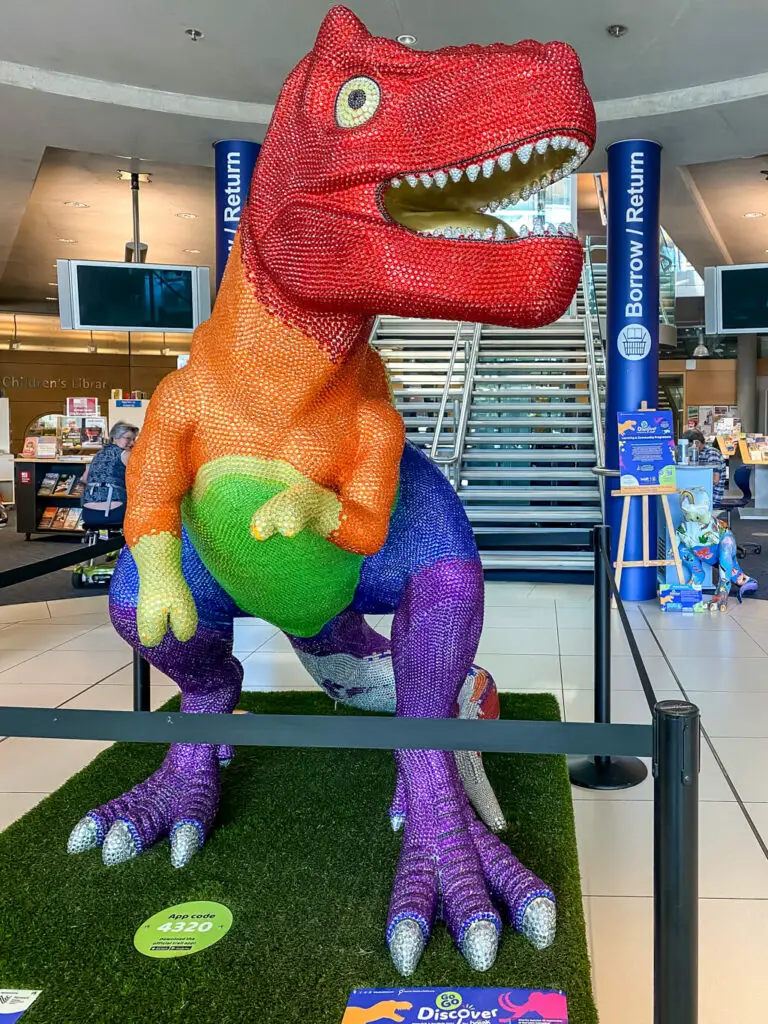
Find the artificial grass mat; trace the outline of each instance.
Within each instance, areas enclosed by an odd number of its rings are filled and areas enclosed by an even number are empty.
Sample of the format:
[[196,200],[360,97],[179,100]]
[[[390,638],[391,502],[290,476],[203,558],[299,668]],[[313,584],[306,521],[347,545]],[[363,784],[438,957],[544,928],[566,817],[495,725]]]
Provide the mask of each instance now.
[[[383,933],[400,840],[389,828],[387,810],[394,783],[394,763],[388,751],[242,748],[224,774],[220,819],[202,851],[182,871],[171,868],[166,840],[131,862],[106,869],[97,850],[72,857],[65,852],[68,833],[84,812],[129,788],[156,769],[164,750],[156,745],[118,743],[0,836],[0,988],[43,989],[22,1024],[189,1024],[263,1024],[340,1024],[349,991],[356,987],[395,987],[404,984],[390,963]],[[488,774],[510,823],[503,838],[526,864],[552,885],[559,899],[557,940],[549,950],[538,953],[506,924],[496,964],[486,975],[473,972],[456,950],[443,925],[438,924],[410,986],[495,986],[561,988],[567,992],[571,1024],[596,1024],[585,936],[570,789],[564,758],[550,755],[485,755]],[[168,960],[147,959],[133,949],[133,935],[146,918],[170,905],[195,900],[214,900],[231,908],[233,927],[219,943],[194,955]],[[345,714],[322,694],[244,694],[241,706],[258,713]],[[503,718],[558,720],[558,702],[548,694],[502,695]]]

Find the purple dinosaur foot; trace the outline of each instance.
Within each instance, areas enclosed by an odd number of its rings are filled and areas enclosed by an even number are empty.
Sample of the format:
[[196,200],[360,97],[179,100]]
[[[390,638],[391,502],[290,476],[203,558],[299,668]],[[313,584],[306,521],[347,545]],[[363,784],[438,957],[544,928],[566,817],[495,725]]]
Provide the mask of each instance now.
[[183,867],[203,844],[217,814],[220,791],[217,749],[210,745],[175,744],[170,748],[162,765],[154,774],[128,792],[89,812],[74,828],[68,842],[68,853],[78,853],[101,845],[104,864],[110,866],[132,859],[155,843],[159,839],[169,835],[171,843],[171,862],[174,867]]
[[503,843],[478,820],[467,799],[453,757],[442,752],[403,751],[396,754],[401,774],[406,781],[408,810],[401,853],[394,884],[387,927],[387,941],[395,967],[406,977],[414,972],[438,915],[443,918],[459,950],[475,970],[489,970],[495,959],[503,923],[496,906],[505,907],[514,928],[524,934],[536,948],[544,949],[554,940],[556,921],[555,900],[553,891],[517,860]]

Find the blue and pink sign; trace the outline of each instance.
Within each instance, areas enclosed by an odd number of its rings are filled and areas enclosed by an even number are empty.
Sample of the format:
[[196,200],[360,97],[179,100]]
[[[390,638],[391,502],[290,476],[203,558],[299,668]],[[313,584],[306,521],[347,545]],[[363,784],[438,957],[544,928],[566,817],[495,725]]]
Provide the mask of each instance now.
[[341,1024],[373,1024],[380,1021],[394,1021],[410,1024],[433,1021],[437,1024],[472,1024],[476,1022],[494,1022],[500,1024],[569,1024],[566,995],[560,991],[500,988],[419,988],[415,989],[360,989],[352,992]]
[[674,486],[676,478],[674,429],[672,411],[617,412],[620,482],[621,488],[668,486]]

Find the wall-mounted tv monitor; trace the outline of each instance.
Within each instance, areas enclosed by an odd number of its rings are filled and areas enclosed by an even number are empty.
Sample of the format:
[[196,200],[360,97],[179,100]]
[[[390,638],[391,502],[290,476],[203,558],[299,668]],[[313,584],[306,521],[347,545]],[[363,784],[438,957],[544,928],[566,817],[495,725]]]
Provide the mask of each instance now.
[[68,260],[57,260],[61,329],[104,331],[189,333],[211,315],[210,268],[192,266]]
[[768,332],[768,263],[705,268],[705,329],[707,334],[733,335]]

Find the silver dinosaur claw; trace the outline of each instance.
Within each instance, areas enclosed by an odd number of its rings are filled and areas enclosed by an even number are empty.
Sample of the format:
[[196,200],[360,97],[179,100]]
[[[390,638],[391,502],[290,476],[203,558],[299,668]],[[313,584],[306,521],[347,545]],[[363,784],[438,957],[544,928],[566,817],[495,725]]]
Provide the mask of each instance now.
[[422,929],[416,920],[405,918],[396,925],[389,942],[389,948],[392,961],[397,971],[404,977],[412,975],[416,968],[426,945],[426,941]]
[[170,842],[171,846],[171,863],[174,868],[182,868],[189,862],[202,845],[199,828],[194,824],[185,822],[173,829]]
[[547,897],[537,897],[527,908],[523,916],[521,930],[522,934],[526,937],[535,949],[540,950],[546,949],[553,943],[556,933],[556,904]]
[[138,855],[139,850],[128,826],[124,821],[116,820],[107,834],[102,847],[102,855],[103,863],[107,866],[113,866],[132,859]]
[[87,816],[81,819],[76,825],[70,834],[67,845],[67,852],[71,854],[77,854],[95,848],[99,845],[99,831],[96,822],[91,818]]
[[468,929],[461,944],[461,953],[473,969],[479,971],[486,971],[490,969],[495,961],[497,953],[499,937],[497,928],[491,920],[481,919],[472,923]]

